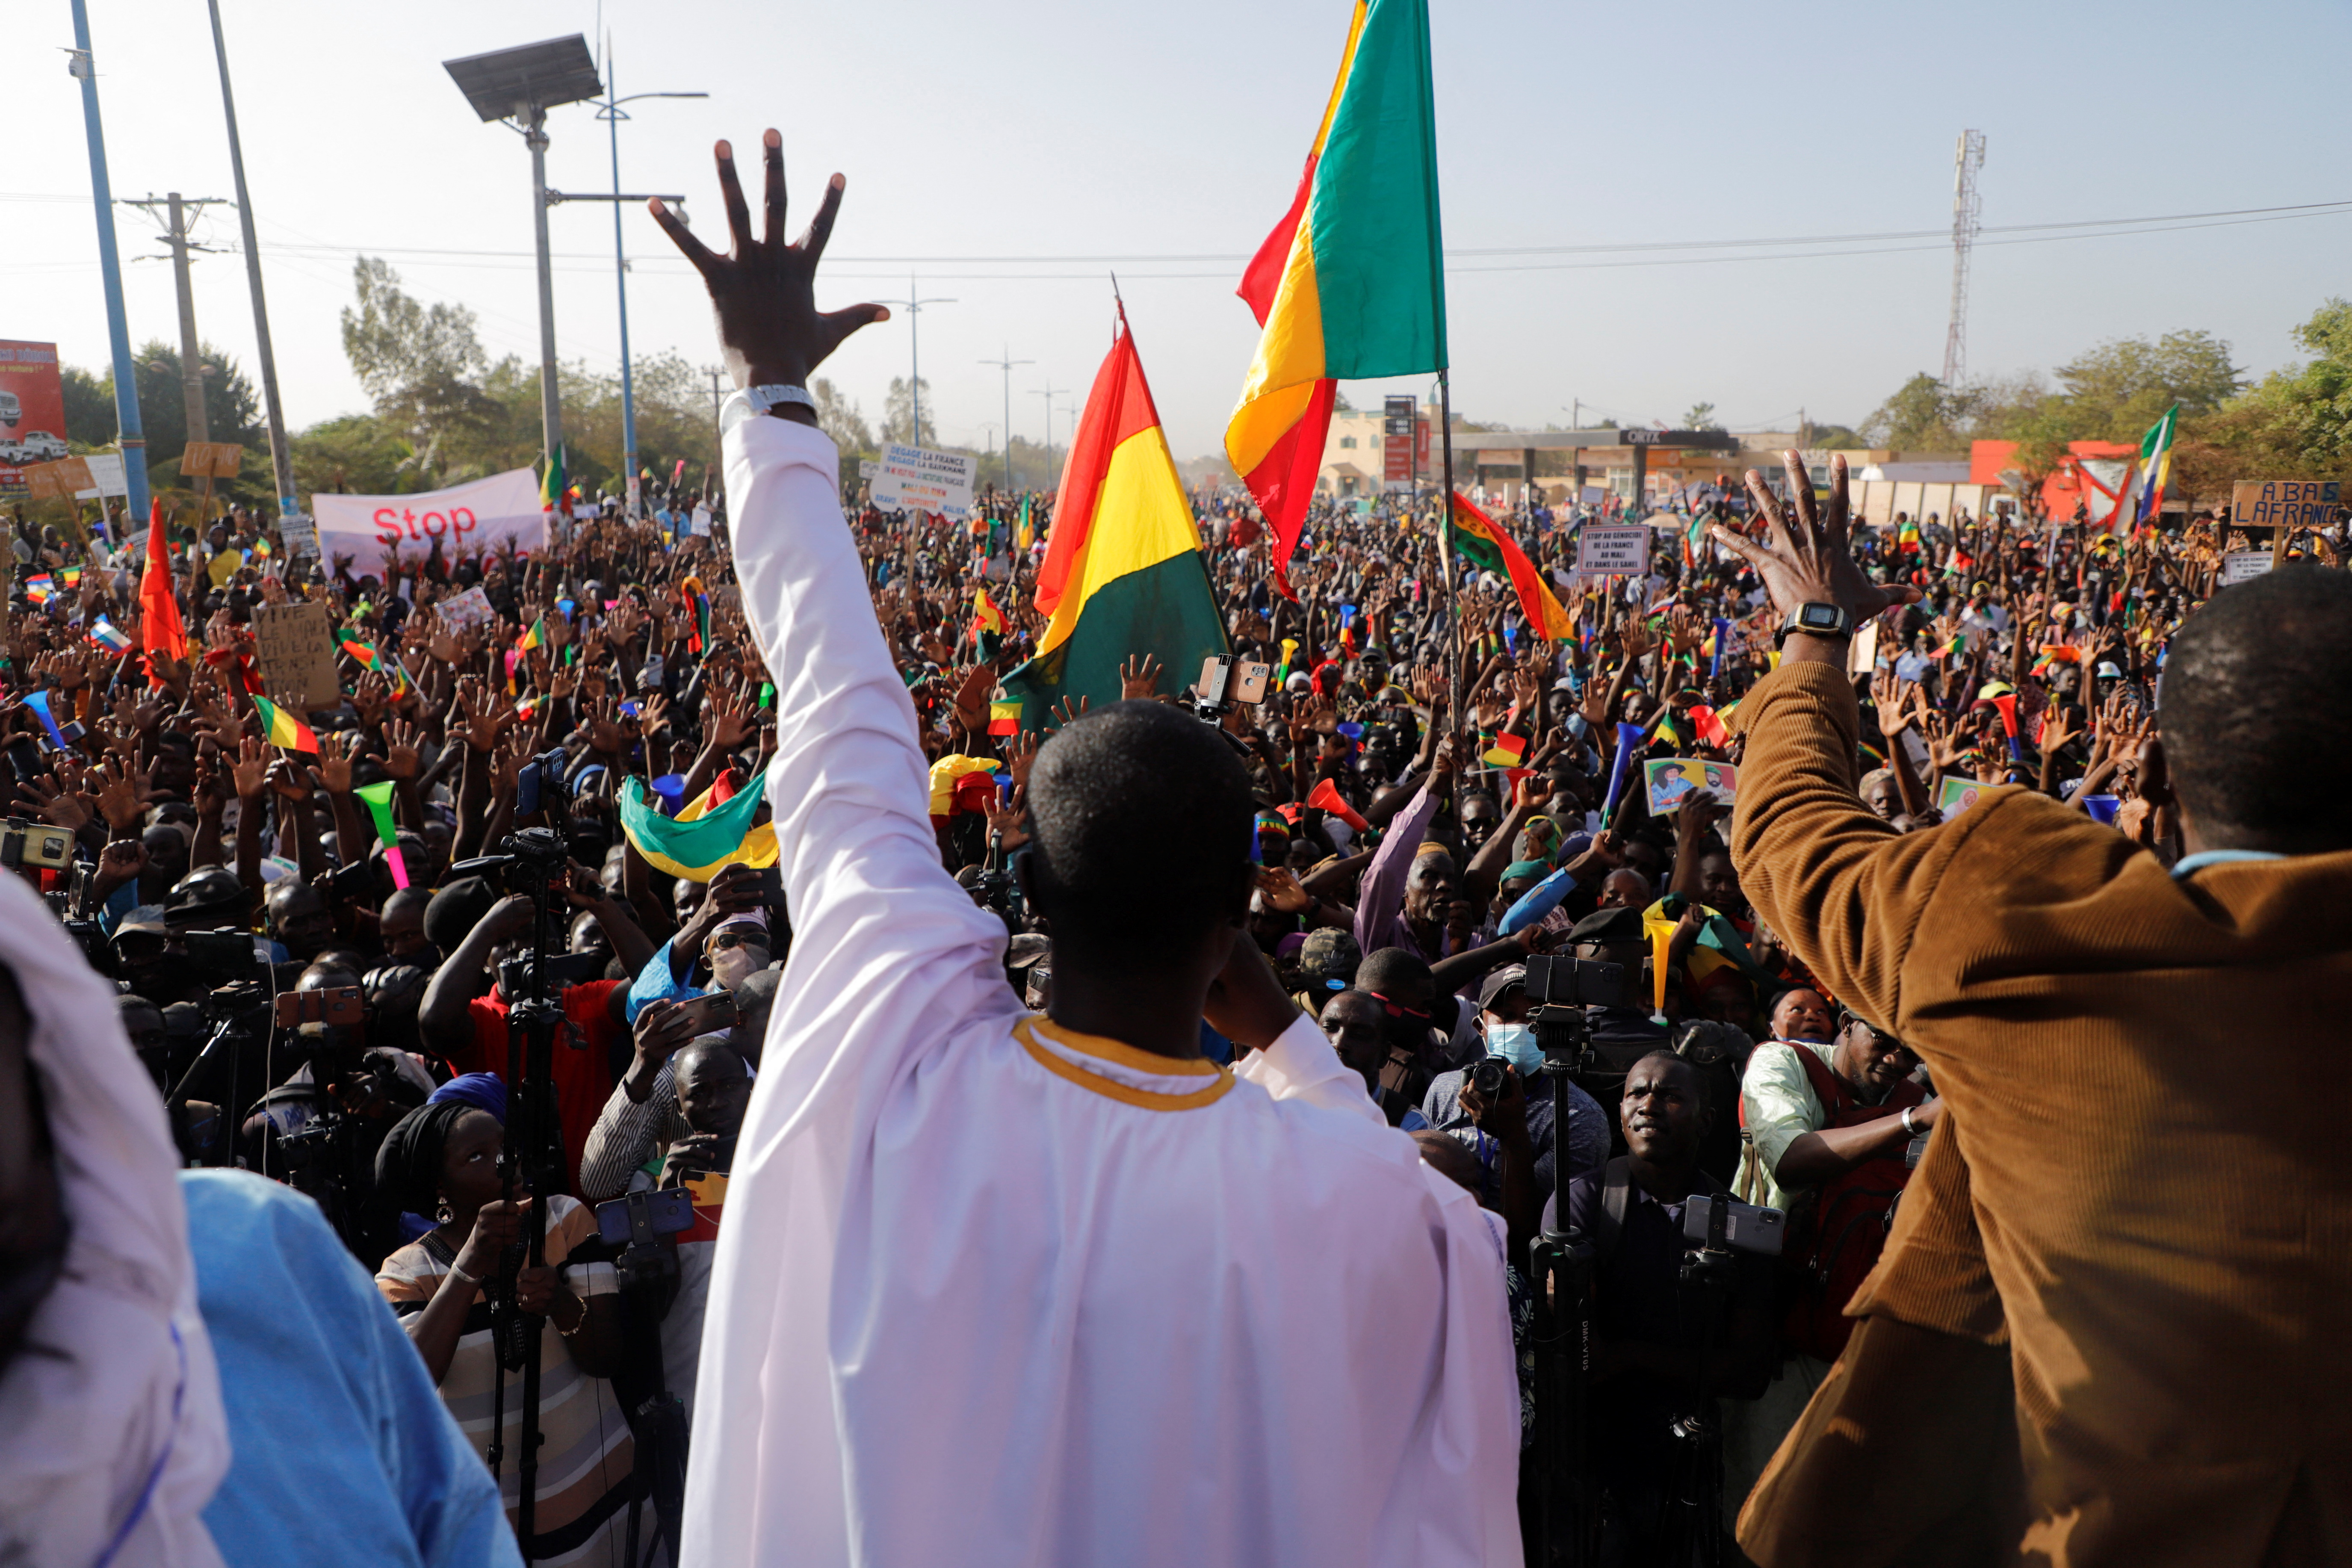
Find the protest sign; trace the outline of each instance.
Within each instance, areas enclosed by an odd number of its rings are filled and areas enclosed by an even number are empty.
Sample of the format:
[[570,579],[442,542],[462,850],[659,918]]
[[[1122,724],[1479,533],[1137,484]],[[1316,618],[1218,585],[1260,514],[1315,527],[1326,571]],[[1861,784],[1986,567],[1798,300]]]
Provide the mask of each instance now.
[[480,585],[475,585],[440,601],[433,606],[443,624],[461,632],[488,624],[496,618],[496,613]]
[[232,443],[188,442],[184,449],[180,461],[180,472],[184,477],[235,478],[240,471],[244,453],[241,446]]
[[1993,787],[1973,779],[1947,777],[1942,781],[1938,795],[1937,806],[1945,820],[1948,820],[1975,805]]
[[281,541],[289,555],[316,557],[319,552],[319,534],[314,520],[298,512],[282,513],[278,521],[278,530]]
[[2219,582],[2221,586],[2232,585],[2252,580],[2271,571],[2274,564],[2273,553],[2270,550],[2246,550],[2227,552],[2222,558]]
[[921,510],[961,521],[971,516],[974,489],[973,458],[970,454],[935,451],[894,444],[886,448],[871,484],[872,503],[885,510]]
[[1873,617],[1856,628],[1849,645],[1847,667],[1848,674],[1864,675],[1874,674],[1880,630],[1880,621]]
[[121,452],[91,453],[82,459],[89,476],[89,487],[75,491],[76,500],[96,500],[102,495],[127,496],[127,479]]
[[378,572],[387,552],[395,552],[411,564],[425,558],[437,540],[446,559],[475,555],[510,542],[524,552],[543,549],[547,541],[546,515],[541,508],[538,477],[528,468],[443,489],[409,495],[373,496],[314,493],[311,500],[320,548],[328,563],[349,557],[355,575]]
[[257,662],[272,700],[298,711],[337,708],[342,700],[328,606],[320,600],[291,604],[256,605],[251,613]]
[[[2282,561],[2296,531],[2322,531],[2334,526],[2341,509],[2338,482],[2312,480],[2242,480],[2233,482],[2231,518],[2231,527],[2273,530],[2271,557],[2273,563]],[[2224,578],[2224,582],[2244,580]]]
[[1588,523],[1580,530],[1577,570],[1581,573],[1611,574],[1642,574],[1648,570],[1652,530],[1643,525],[1605,525]]
[[1672,758],[1644,761],[1643,767],[1647,805],[1652,816],[1663,816],[1674,812],[1696,791],[1706,791],[1717,805],[1728,806],[1736,801],[1738,768],[1729,763],[1696,759]]

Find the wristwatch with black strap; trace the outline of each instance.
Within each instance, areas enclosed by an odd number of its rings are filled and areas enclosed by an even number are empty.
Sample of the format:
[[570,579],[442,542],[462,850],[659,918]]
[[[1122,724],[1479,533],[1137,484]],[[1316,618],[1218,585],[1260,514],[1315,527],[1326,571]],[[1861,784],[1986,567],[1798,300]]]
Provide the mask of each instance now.
[[1777,631],[1776,647],[1784,642],[1789,636],[1800,634],[1826,640],[1848,639],[1853,634],[1852,617],[1841,605],[1826,602],[1808,602],[1798,606]]

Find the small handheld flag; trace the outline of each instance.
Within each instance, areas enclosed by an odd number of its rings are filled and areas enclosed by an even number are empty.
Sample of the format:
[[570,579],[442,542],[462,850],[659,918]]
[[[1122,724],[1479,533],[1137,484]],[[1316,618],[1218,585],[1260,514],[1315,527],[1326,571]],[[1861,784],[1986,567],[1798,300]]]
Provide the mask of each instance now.
[[317,753],[319,749],[317,736],[308,726],[265,697],[256,695],[251,699],[264,724],[266,743],[283,749]]
[[998,737],[1017,735],[1020,730],[1024,704],[1020,699],[992,700],[990,710],[989,735]]
[[134,646],[130,637],[101,615],[86,635],[91,643],[112,655],[120,656],[129,651]]
[[1527,751],[1528,742],[1524,735],[1505,731],[1493,737],[1482,753],[1482,761],[1492,766],[1507,768],[1519,767]]

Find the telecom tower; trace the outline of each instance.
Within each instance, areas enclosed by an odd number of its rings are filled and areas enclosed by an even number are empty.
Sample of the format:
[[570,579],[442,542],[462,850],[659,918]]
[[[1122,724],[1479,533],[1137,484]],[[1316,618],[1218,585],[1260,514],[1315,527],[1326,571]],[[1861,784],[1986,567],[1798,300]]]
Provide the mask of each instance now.
[[1947,389],[1958,388],[1965,378],[1965,338],[1969,266],[1972,245],[1980,226],[1980,199],[1977,181],[1985,155],[1986,137],[1980,131],[1964,130],[1957,146],[1952,239],[1954,250],[1954,267],[1948,340],[1941,381]]

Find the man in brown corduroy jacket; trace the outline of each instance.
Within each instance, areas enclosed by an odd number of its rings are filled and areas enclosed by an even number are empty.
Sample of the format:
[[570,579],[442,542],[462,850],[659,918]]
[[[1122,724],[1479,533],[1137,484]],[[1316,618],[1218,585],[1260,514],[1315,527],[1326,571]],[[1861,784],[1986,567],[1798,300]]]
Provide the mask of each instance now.
[[[1854,795],[1859,715],[1837,629],[1785,636],[1781,666],[1741,706],[1747,745],[1733,842],[1743,886],[1760,914],[1842,999],[1917,1049],[1947,1107],[1879,1266],[1853,1300],[1854,1339],[1757,1487],[1740,1521],[1740,1542],[1765,1568],[1921,1563],[2251,1565],[2352,1563],[2352,1194],[2343,1125],[2352,1092],[2352,746],[2340,725],[2352,688],[2352,575],[2294,566],[2224,592],[2175,634],[2144,777],[2156,794],[2169,773],[2186,853],[2175,867],[2047,795],[2004,788],[1944,826],[1899,837]],[[1793,517],[1748,478],[1769,522],[1766,543],[1716,531],[1762,578],[1780,613],[1800,626],[1862,619],[1910,594],[1865,583],[1848,549],[1843,463],[1821,510],[1792,458]]]

